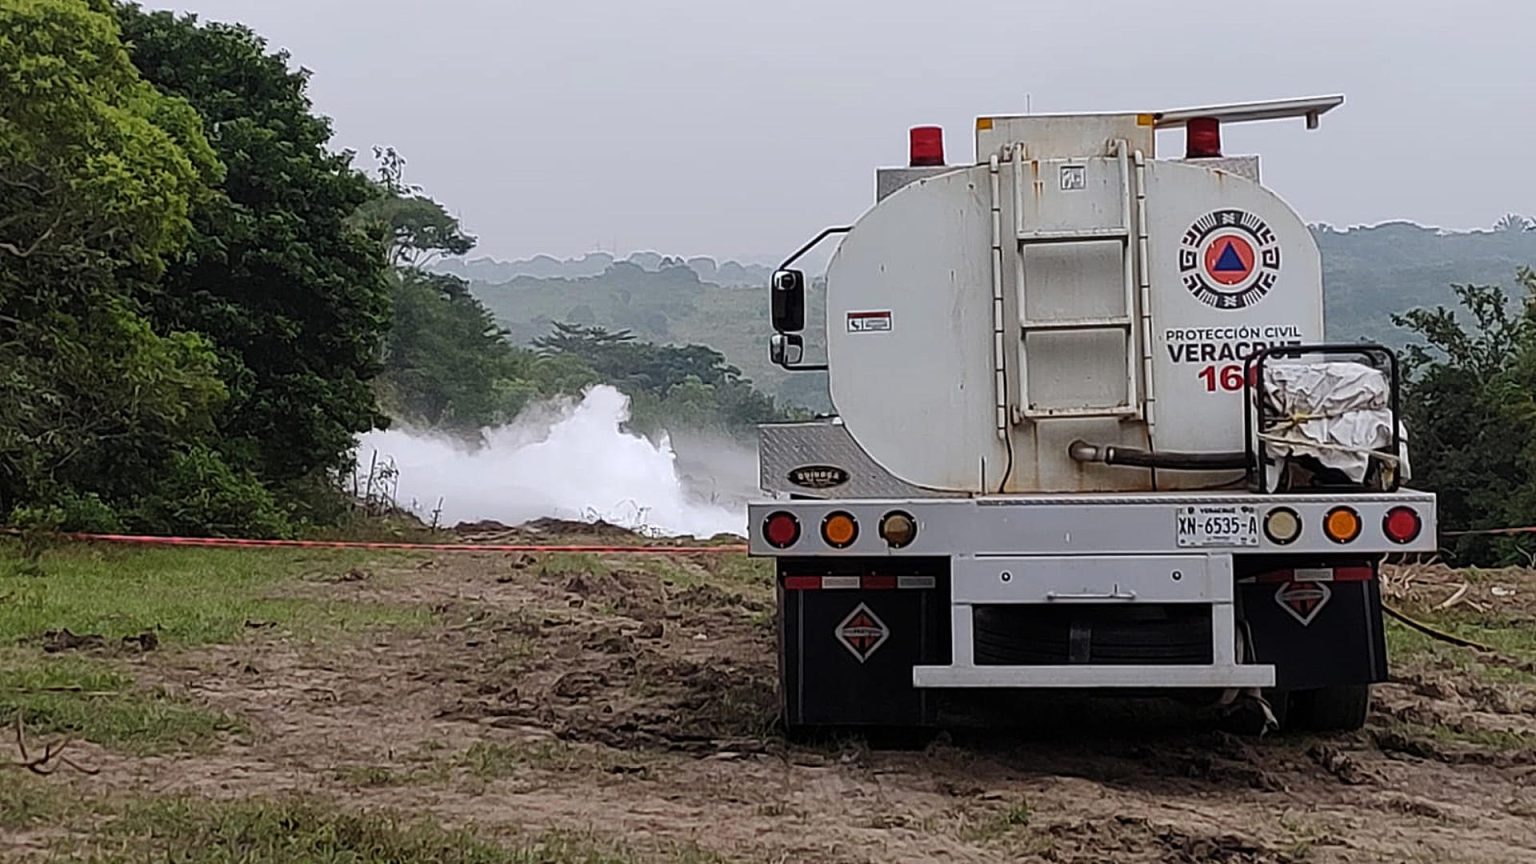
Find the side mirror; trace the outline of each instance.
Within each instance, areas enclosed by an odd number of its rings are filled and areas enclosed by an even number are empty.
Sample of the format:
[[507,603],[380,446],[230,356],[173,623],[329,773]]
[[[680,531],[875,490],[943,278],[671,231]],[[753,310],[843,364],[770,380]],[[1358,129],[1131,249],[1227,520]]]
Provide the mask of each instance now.
[[793,334],[776,333],[770,339],[770,358],[773,363],[782,367],[787,368],[799,364],[803,356],[803,337]]
[[787,269],[775,271],[771,278],[771,313],[773,329],[780,333],[798,333],[804,329],[805,309],[805,283],[803,271]]

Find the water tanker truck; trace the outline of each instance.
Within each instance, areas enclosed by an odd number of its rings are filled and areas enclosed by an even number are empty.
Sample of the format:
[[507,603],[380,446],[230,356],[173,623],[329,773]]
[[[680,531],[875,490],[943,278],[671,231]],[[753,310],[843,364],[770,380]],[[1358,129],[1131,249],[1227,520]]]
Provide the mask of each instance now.
[[[909,165],[876,170],[876,204],[850,225],[825,229],[771,276],[771,358],[786,370],[825,370],[834,413],[811,421],[770,424],[760,428],[760,498],[749,505],[750,553],[776,560],[782,716],[789,727],[923,726],[944,723],[948,705],[1009,690],[1181,695],[1260,717],[1265,728],[1344,730],[1364,724],[1370,685],[1387,676],[1378,566],[1386,554],[1434,551],[1435,497],[1405,488],[1409,467],[1395,354],[1379,345],[1325,339],[1321,258],[1306,223],[1260,180],[1258,157],[1222,155],[1221,129],[1229,124],[1297,118],[1313,129],[1342,96],[1155,112],[981,117],[975,123],[975,159],[946,165],[941,129],[912,128]],[[793,267],[805,251],[835,239],[823,282]],[[1184,134],[1182,159],[1156,154],[1158,130]]]

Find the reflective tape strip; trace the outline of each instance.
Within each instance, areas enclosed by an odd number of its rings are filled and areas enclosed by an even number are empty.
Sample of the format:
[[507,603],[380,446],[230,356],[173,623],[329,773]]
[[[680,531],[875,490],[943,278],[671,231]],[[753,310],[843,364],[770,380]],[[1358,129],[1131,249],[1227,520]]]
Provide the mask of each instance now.
[[934,576],[893,576],[887,575],[845,576],[821,576],[793,575],[783,577],[782,584],[786,590],[858,589],[864,590],[919,589],[932,589],[938,584]]
[[1243,583],[1325,582],[1368,581],[1374,577],[1374,569],[1369,566],[1346,566],[1333,568],[1299,568],[1292,570],[1280,570],[1263,573],[1239,581]]

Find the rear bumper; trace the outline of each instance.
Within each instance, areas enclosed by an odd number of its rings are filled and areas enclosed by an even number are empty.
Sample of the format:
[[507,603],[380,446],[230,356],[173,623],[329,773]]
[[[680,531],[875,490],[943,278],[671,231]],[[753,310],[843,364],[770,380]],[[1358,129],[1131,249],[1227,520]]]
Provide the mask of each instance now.
[[[1325,495],[1264,495],[1249,493],[1176,493],[1011,495],[960,499],[916,498],[863,499],[859,498],[766,501],[749,504],[749,551],[755,556],[1026,556],[1049,555],[1084,556],[1229,552],[1239,554],[1379,554],[1436,551],[1434,495],[1402,489],[1398,492]],[[1252,506],[1262,518],[1275,507],[1293,510],[1303,527],[1300,536],[1289,544],[1276,544],[1261,532],[1256,546],[1181,547],[1176,529],[1182,509],[1201,505]],[[1423,532],[1409,544],[1395,543],[1387,537],[1382,526],[1387,512],[1397,506],[1409,506],[1422,518]],[[893,511],[906,512],[918,522],[918,535],[909,546],[893,550],[879,537],[877,527],[884,516]],[[1363,528],[1357,537],[1345,544],[1329,540],[1321,528],[1327,512],[1343,504],[1358,512]],[[779,510],[795,514],[804,530],[789,548],[774,548],[763,536],[764,520]],[[855,542],[837,549],[823,540],[817,527],[832,512],[850,513],[861,529]]]
[[874,557],[807,556],[778,560],[780,661],[786,717],[793,725],[933,723],[950,690],[1211,691],[1258,688],[1302,689],[1385,680],[1386,662],[1378,579],[1372,556],[1204,554]]
[[913,686],[920,688],[1001,688],[1182,689],[1215,689],[1269,687],[1275,685],[1275,668],[1268,665],[1239,665],[1205,666],[1162,665],[1154,666],[1057,666],[1001,667],[918,666],[913,668]]
[[[1007,556],[965,557],[952,560],[951,622],[952,662],[946,666],[915,666],[912,681],[914,687],[1061,688],[1218,688],[1265,687],[1275,685],[1275,667],[1239,663],[1233,560],[1229,554],[1196,555],[1044,556]],[[1116,611],[1147,607],[1184,612],[1204,646],[1202,662],[1175,665],[1143,662],[1131,666],[1096,662],[1092,642],[1094,621]],[[1081,660],[1073,664],[1003,665],[994,657],[979,656],[977,611],[1020,606],[1050,607],[1044,616],[1070,620],[1070,639],[1082,643],[1068,650]]]

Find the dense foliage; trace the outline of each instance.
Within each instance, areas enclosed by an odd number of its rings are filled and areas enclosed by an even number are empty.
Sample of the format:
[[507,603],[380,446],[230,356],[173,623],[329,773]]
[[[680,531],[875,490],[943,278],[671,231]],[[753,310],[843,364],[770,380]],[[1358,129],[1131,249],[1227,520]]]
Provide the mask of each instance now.
[[248,30],[93,0],[3,0],[0,5],[0,229],[0,319],[7,325],[0,349],[0,514],[12,521],[92,528],[287,534],[337,500],[327,476],[346,462],[355,434],[381,421],[370,386],[389,311],[382,243],[345,221],[374,192],[371,183],[328,148],[329,127],[310,112],[305,79]]
[[231,400],[218,419],[222,453],[238,471],[249,471],[297,505],[325,486],[326,474],[345,464],[356,434],[383,422],[370,387],[389,320],[386,268],[380,242],[347,221],[375,193],[370,180],[350,166],[350,154],[330,151],[330,123],[314,115],[306,92],[307,74],[290,70],[286,53],[267,53],[263,40],[244,27],[218,24],[125,6],[118,12],[134,63],[161,90],[184,98],[200,112],[214,149],[226,167],[226,179],[193,213],[194,231],[187,250],[145,294],[154,319],[162,328],[194,330],[214,343]]
[[711,429],[743,437],[751,435],[757,424],[785,416],[772,399],[756,391],[734,366],[729,365],[722,353],[701,345],[667,346],[637,341],[629,331],[611,332],[603,328],[557,323],[552,334],[535,341],[535,346],[546,359],[576,359],[631,396],[634,426],[653,431],[668,423],[674,428]]
[[193,233],[191,215],[206,203],[223,174],[196,113],[182,100],[157,92],[133,67],[112,17],[87,0],[0,0],[0,107],[0,325],[0,512],[18,520],[71,518],[110,528],[142,504],[166,493],[161,481],[173,461],[204,446],[229,395],[211,340],[186,328],[155,328],[132,285],[155,277],[179,257]]
[[[1462,315],[1444,307],[1414,310],[1395,317],[1398,323],[1423,340],[1407,349],[1404,366],[1408,380],[1403,399],[1416,485],[1437,492],[1441,526],[1451,529],[1483,529],[1536,525],[1536,274],[1524,268],[1516,279],[1523,293],[1513,312],[1506,292],[1494,286],[1455,285]],[[1445,539],[1458,563],[1531,563],[1529,537],[1468,534]]]
[[636,399],[637,426],[655,428],[661,419],[742,432],[774,414],[773,406],[710,349],[655,347],[621,337],[620,351],[588,351],[575,330],[541,350],[514,346],[461,279],[422,269],[436,258],[469,252],[475,241],[439,203],[402,180],[404,159],[382,148],[377,181],[351,167],[351,154],[332,152],[330,123],[312,112],[306,76],[248,29],[98,0],[0,0],[0,278],[0,513],[7,521],[74,528],[282,535],[338,519],[346,508],[333,480],[349,463],[357,434],[387,423],[387,415],[471,437],[484,427],[510,421],[531,402],[613,379]]
[[391,150],[380,149],[383,166],[376,193],[353,217],[357,224],[384,238],[394,267],[389,278],[392,313],[377,390],[386,411],[410,425],[440,429],[471,439],[483,428],[509,422],[534,399],[578,392],[600,380],[594,370],[578,363],[545,362],[527,349],[514,347],[483,305],[469,293],[467,283],[452,275],[425,271],[420,265],[440,255],[457,255],[472,249],[475,241],[441,205],[401,180],[404,161]]
[[[766,275],[753,288],[724,286],[702,280],[700,273],[709,269],[675,259],[634,256],[629,260],[604,262],[600,270],[582,275],[543,277],[522,274],[502,283],[471,282],[472,291],[493,313],[515,343],[526,346],[549,334],[557,322],[632,332],[637,340],[676,345],[703,344],[723,354],[726,363],[741,370],[741,375],[780,403],[820,411],[831,410],[824,372],[786,372],[770,363],[767,342]],[[808,293],[807,345],[823,346],[823,292],[815,285]],[[485,272],[494,268],[483,266],[462,272]],[[588,265],[594,254],[577,263]],[[573,264],[563,271],[582,271]]]

